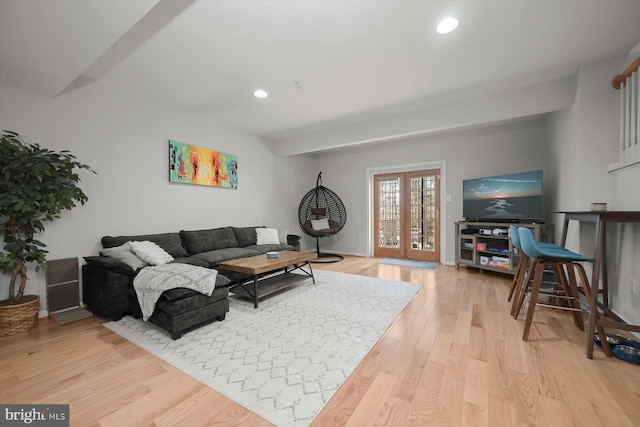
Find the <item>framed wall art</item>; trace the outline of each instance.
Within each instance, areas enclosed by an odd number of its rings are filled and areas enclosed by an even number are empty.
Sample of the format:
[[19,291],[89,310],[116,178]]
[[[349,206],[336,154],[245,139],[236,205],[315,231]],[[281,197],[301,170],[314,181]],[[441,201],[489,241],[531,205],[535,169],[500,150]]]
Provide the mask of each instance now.
[[169,140],[169,178],[170,182],[184,183],[228,188],[237,189],[237,156],[232,154],[225,153],[210,149],[189,144],[182,143],[174,140]]

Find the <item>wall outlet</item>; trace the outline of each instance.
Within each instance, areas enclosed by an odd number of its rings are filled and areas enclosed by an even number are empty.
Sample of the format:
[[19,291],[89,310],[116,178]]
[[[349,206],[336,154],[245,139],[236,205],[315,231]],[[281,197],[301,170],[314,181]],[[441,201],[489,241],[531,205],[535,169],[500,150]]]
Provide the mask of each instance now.
[[635,279],[631,279],[629,280],[630,290],[631,294],[636,294],[636,281]]

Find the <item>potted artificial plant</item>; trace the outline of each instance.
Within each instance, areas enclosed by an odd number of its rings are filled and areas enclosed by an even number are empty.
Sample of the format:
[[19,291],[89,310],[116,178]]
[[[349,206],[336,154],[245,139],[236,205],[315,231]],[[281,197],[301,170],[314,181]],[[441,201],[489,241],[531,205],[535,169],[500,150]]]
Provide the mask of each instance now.
[[39,306],[39,295],[24,295],[27,278],[27,263],[45,264],[47,252],[46,245],[34,237],[36,233],[44,231],[44,223],[59,217],[61,211],[71,209],[76,206],[76,202],[83,204],[87,201],[87,197],[77,185],[80,179],[75,169],[86,169],[93,172],[90,167],[78,162],[75,157],[66,150],[58,152],[42,148],[37,144],[26,144],[17,133],[3,130],[0,139],[0,233],[3,237],[4,247],[0,249],[0,269],[10,274],[9,291],[8,299],[0,301],[0,336],[11,335],[31,329],[37,325]]

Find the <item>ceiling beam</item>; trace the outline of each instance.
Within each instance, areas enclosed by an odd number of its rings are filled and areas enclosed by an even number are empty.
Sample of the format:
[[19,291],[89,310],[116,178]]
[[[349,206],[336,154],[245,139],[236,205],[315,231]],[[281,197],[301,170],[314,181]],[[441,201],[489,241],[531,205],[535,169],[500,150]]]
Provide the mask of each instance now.
[[443,103],[385,118],[364,121],[313,133],[281,140],[267,142],[275,156],[281,157],[318,152],[371,143],[388,141],[422,135],[431,134],[530,117],[567,108],[572,105],[576,91],[575,75],[550,81],[447,103]]
[[132,27],[126,32],[109,48],[83,72],[61,91],[56,96],[63,95],[98,80],[127,57],[193,3],[197,0],[161,0]]

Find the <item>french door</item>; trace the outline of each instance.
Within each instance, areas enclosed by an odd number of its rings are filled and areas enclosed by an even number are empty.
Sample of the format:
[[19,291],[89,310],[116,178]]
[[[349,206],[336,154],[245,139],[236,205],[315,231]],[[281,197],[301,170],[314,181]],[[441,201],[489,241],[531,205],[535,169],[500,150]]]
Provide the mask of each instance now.
[[440,202],[440,169],[374,175],[374,256],[415,260],[439,262],[440,258],[440,224],[439,220]]

